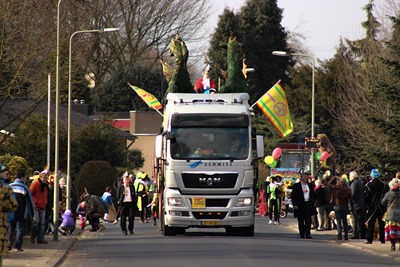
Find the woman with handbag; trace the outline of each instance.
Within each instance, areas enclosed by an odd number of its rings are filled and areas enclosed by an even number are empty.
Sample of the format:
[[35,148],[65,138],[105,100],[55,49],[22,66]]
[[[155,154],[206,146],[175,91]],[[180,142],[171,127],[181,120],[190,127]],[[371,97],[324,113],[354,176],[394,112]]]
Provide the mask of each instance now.
[[[400,241],[400,181],[398,178],[393,178],[391,182],[389,182],[390,191],[386,193],[384,197],[381,201],[381,204],[387,207],[387,211],[383,217],[385,218],[385,240],[390,241],[391,245],[391,251],[395,251],[396,240]],[[400,177],[400,173],[399,174]],[[396,176],[397,177],[397,173]]]

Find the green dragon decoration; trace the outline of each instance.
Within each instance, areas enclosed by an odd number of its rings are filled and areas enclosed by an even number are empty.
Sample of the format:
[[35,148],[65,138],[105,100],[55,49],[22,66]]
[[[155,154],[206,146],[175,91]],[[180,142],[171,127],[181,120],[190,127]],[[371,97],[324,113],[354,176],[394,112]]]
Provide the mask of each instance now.
[[227,50],[228,58],[228,62],[227,77],[224,85],[220,89],[220,93],[231,93],[248,92],[248,86],[246,82],[242,71],[241,62],[242,62],[241,55],[241,44],[237,41],[235,37],[230,37],[228,41],[228,52]]
[[[168,75],[164,70],[164,74],[169,84],[168,88],[166,93],[194,93],[193,85],[191,83],[189,75],[187,68],[187,62],[189,54],[187,47],[184,41],[177,35],[171,40],[170,45],[170,51],[171,55],[175,57],[175,63],[173,71],[172,69],[172,74]],[[165,66],[163,63],[163,70]]]
[[[170,54],[175,57],[175,64],[173,68],[166,62],[161,61],[164,75],[168,83],[168,88],[166,93],[194,93],[193,85],[191,83],[189,74],[187,69],[188,51],[186,44],[177,34],[170,42]],[[248,86],[245,80],[240,63],[242,62],[241,57],[241,44],[234,37],[230,37],[228,41],[228,63],[227,76],[224,84],[219,91],[221,93],[229,93],[248,92]]]

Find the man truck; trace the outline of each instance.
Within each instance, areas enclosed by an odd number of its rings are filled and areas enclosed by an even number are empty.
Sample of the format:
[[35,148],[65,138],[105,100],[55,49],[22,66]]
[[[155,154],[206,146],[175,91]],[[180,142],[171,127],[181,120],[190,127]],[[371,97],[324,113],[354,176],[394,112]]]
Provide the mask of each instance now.
[[163,236],[184,234],[187,228],[225,228],[228,234],[254,236],[255,202],[255,186],[257,179],[257,161],[264,156],[264,148],[263,137],[255,135],[251,122],[252,110],[248,103],[250,96],[246,93],[196,94],[169,93],[166,98],[167,102],[164,110],[162,128],[160,133],[156,138],[155,168],[157,173],[160,196],[160,219]]

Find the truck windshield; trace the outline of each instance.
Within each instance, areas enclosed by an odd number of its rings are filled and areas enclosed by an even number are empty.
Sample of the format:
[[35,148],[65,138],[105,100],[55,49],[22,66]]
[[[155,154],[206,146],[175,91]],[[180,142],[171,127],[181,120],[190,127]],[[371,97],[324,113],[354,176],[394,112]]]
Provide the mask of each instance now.
[[284,150],[281,157],[280,164],[280,168],[299,168],[297,169],[303,168],[307,168],[307,167],[310,163],[310,151],[306,150]]
[[250,153],[249,142],[250,139],[248,127],[205,127],[172,127],[171,132],[174,134],[175,138],[174,142],[171,142],[171,157],[175,159],[184,159],[189,160],[193,159],[216,160],[229,160],[240,160],[247,159]]

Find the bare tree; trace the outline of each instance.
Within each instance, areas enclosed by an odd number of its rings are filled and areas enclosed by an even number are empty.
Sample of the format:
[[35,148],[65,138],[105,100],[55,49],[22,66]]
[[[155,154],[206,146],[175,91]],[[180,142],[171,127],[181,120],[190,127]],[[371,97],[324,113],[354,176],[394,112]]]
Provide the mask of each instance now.
[[25,1],[10,1],[0,0],[0,96],[4,97],[11,96],[37,96],[38,90],[47,75],[46,64],[51,40],[48,29],[49,22],[47,19],[50,11],[49,0]]
[[388,137],[382,134],[373,124],[370,119],[375,117],[384,118],[387,116],[387,106],[384,99],[378,92],[374,91],[374,83],[380,77],[385,77],[386,73],[386,69],[379,58],[388,53],[380,42],[373,41],[364,39],[362,43],[357,45],[358,51],[362,56],[355,56],[345,48],[343,42],[339,50],[342,51],[342,65],[337,70],[336,77],[337,85],[335,93],[335,103],[339,103],[339,105],[331,104],[330,109],[331,113],[336,117],[338,122],[342,128],[346,139],[350,147],[343,147],[347,157],[354,159],[353,165],[362,165],[363,160],[369,156],[371,146],[384,147],[388,141]]
[[210,8],[209,0],[192,1],[180,0],[148,0],[144,1],[136,0],[83,0],[68,3],[63,16],[64,26],[64,42],[75,30],[92,29],[97,29],[109,27],[117,27],[121,30],[116,34],[88,35],[80,35],[75,42],[79,49],[76,53],[87,72],[94,72],[97,82],[101,82],[118,67],[133,68],[138,64],[152,66],[159,63],[160,57],[167,52],[169,42],[172,37],[178,34],[188,42],[198,41],[203,38],[205,32],[202,28],[202,23],[207,20],[207,12]]

